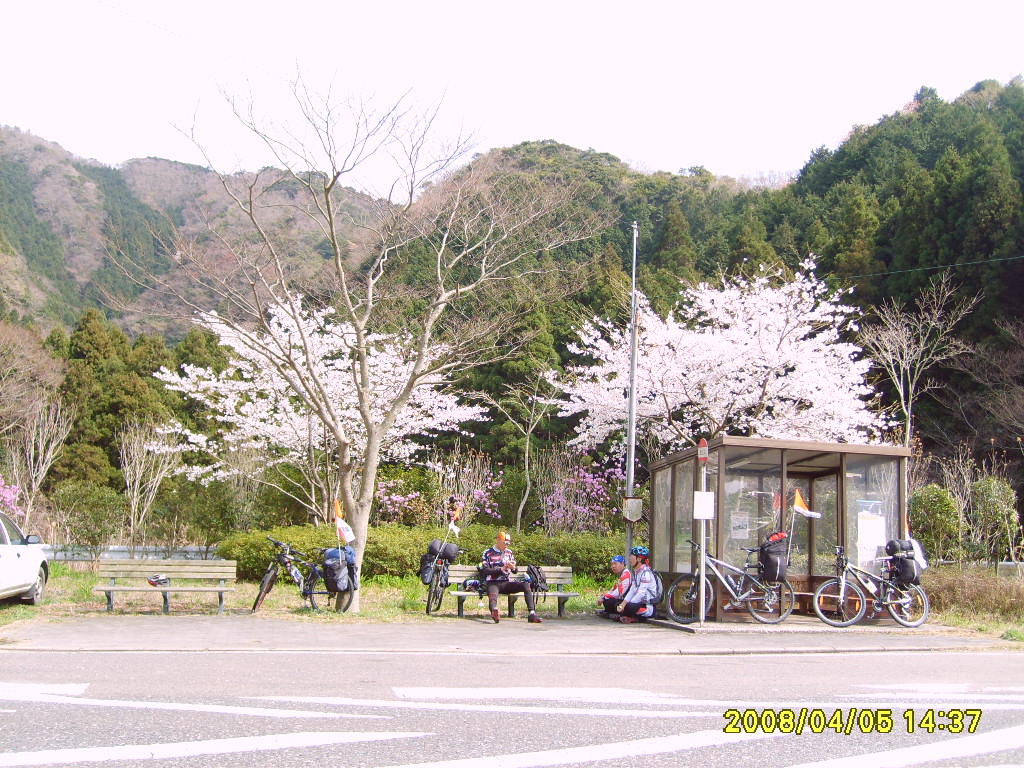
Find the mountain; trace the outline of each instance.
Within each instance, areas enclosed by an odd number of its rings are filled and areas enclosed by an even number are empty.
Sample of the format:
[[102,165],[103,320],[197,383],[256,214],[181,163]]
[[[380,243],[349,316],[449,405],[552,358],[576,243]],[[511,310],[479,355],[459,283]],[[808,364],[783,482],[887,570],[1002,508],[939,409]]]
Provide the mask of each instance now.
[[[175,237],[208,242],[212,232],[241,233],[249,230],[213,170],[156,158],[131,160],[116,168],[77,157],[56,144],[12,128],[0,128],[0,315],[32,321],[44,330],[60,325],[72,327],[85,308],[103,306],[128,331],[162,331],[173,337],[182,335],[185,325],[152,316],[157,300],[109,257],[120,250],[146,270],[175,280]],[[267,221],[284,233],[284,245],[299,260],[318,261],[317,248],[322,236],[309,220],[288,213],[289,185],[280,182],[283,175],[270,169],[261,174],[268,184],[279,181],[265,199],[273,212]],[[371,203],[366,197],[352,190],[343,190],[357,211]],[[129,305],[113,304],[110,296],[127,296]],[[255,174],[238,174],[232,181],[249,182]]]

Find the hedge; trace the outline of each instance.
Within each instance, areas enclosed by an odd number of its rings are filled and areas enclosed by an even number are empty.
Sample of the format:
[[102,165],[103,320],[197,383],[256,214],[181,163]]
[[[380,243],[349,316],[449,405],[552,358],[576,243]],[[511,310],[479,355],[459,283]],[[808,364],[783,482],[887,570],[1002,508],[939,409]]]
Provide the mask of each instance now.
[[[526,564],[571,566],[575,574],[607,579],[609,558],[624,551],[624,540],[621,536],[587,533],[549,535],[539,533],[513,533],[512,547],[519,563]],[[222,558],[236,560],[239,579],[258,580],[273,556],[273,548],[266,536],[290,543],[305,554],[315,554],[317,549],[336,546],[336,535],[333,526],[287,526],[268,530],[234,534],[218,545],[217,553]],[[404,576],[418,572],[421,557],[433,538],[444,538],[444,530],[433,526],[410,527],[397,524],[382,524],[369,529],[362,570],[364,578],[379,576]],[[458,562],[469,564],[477,563],[483,551],[494,543],[498,527],[481,524],[473,524],[463,528],[456,543],[467,552],[459,557]]]

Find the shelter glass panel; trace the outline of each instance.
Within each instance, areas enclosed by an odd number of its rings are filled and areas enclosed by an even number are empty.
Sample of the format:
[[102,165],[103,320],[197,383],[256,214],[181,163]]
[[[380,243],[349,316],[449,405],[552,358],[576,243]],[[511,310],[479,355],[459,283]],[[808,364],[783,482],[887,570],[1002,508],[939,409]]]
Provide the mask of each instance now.
[[854,455],[847,455],[845,484],[846,518],[846,552],[851,561],[857,563],[863,568],[878,571],[878,565],[875,560],[884,556],[884,546],[889,539],[896,538],[899,521],[900,500],[899,495],[899,459]]
[[650,528],[650,539],[647,543],[652,545],[652,566],[660,571],[666,569],[669,563],[671,520],[672,476],[671,469],[665,469],[655,473],[653,477],[651,511],[649,520]]
[[814,560],[813,565],[814,575],[832,575],[835,553],[834,547],[839,543],[838,524],[838,475],[830,475],[814,479],[811,502],[813,511],[821,513],[821,517],[813,522],[813,544]]
[[726,449],[725,501],[718,509],[723,518],[722,529],[726,537],[719,552],[723,560],[738,565],[745,561],[747,554],[743,549],[756,547],[773,531],[781,529],[781,451],[776,449],[730,447]]
[[674,549],[671,570],[676,573],[692,572],[695,563],[692,547],[687,541],[694,537],[693,526],[694,479],[696,467],[696,459],[690,459],[675,465],[674,528]]

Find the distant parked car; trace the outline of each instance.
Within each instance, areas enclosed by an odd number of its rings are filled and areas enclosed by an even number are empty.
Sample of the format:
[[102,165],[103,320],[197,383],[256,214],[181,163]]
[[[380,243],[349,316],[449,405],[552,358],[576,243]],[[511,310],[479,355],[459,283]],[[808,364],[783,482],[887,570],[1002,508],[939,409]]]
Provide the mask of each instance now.
[[0,599],[17,597],[35,606],[42,602],[44,589],[48,578],[48,563],[39,536],[33,535],[25,536],[15,522],[7,515],[0,511]]

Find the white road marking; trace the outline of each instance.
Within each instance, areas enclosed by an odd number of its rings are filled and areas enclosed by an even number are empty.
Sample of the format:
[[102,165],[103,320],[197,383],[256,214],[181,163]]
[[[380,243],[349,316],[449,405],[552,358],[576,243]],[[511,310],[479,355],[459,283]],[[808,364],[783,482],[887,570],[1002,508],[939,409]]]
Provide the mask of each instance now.
[[721,716],[721,711],[685,712],[670,710],[613,709],[500,705],[489,705],[477,703],[444,703],[357,699],[337,697],[276,697],[258,697],[264,700],[317,704],[333,706],[355,706],[381,708],[445,711],[462,711],[480,713],[571,715],[575,716],[586,715],[635,718],[668,719]]
[[122,761],[152,759],[169,759],[198,756],[288,749],[426,736],[433,734],[413,732],[366,732],[360,733],[308,732],[173,743],[45,750],[36,752],[0,753],[0,767],[7,768],[89,762]]
[[46,694],[76,696],[84,693],[88,687],[88,683],[72,684],[44,684],[0,682],[0,697],[9,694]]
[[393,691],[399,698],[412,699],[503,700],[519,700],[526,699],[620,704],[627,703],[631,705],[673,703],[680,698],[674,694],[662,695],[642,690],[618,688],[558,688],[536,687],[473,688],[434,687],[393,687]]
[[1024,725],[1011,728],[938,741],[918,746],[900,748],[872,754],[861,754],[844,758],[834,758],[824,761],[788,766],[788,768],[862,768],[867,765],[876,768],[897,768],[932,761],[968,757],[1019,748],[1024,742]]
[[536,768],[612,760],[629,760],[639,756],[669,753],[771,737],[775,735],[760,734],[724,734],[720,729],[636,740],[524,753],[498,755],[394,766],[387,768]]
[[0,700],[7,701],[65,704],[111,708],[197,712],[279,718],[313,719],[318,718],[364,718],[377,719],[388,717],[381,715],[344,714],[333,712],[316,712],[305,710],[293,710],[190,703],[98,699],[27,693],[22,695],[0,691]]
[[627,703],[631,706],[669,704],[677,702],[680,697],[672,693],[662,694],[628,688],[522,688],[392,688],[393,693],[400,698],[431,698],[467,700],[496,699],[514,700],[527,698],[552,701],[588,701],[594,703]]

